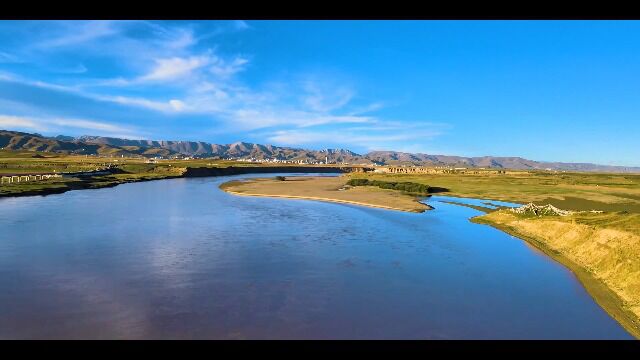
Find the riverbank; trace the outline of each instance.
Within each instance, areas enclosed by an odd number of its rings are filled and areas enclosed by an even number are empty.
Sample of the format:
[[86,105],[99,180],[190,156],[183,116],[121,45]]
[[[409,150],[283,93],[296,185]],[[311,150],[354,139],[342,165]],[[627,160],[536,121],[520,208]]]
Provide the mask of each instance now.
[[633,233],[612,229],[602,229],[580,223],[581,218],[552,216],[534,217],[525,217],[516,215],[505,209],[472,218],[471,222],[489,225],[523,240],[572,271],[588,292],[600,306],[632,335],[640,340],[640,266],[636,258],[640,245],[640,236]]
[[428,205],[419,202],[417,197],[401,193],[397,191],[370,187],[349,187],[345,186],[347,178],[341,177],[286,177],[285,181],[264,178],[245,181],[232,181],[219,185],[221,189],[234,195],[281,198],[312,200],[355,205],[418,213],[431,209]]
[[16,183],[12,184],[3,184],[0,188],[0,198],[5,197],[40,196],[63,193],[67,191],[113,187],[121,184],[128,183],[188,177],[210,177],[257,173],[261,174],[278,173],[342,173],[360,170],[359,168],[319,166],[219,166],[185,167],[173,166],[173,164],[128,164],[109,169],[109,174],[74,176],[70,175],[60,178],[48,180]]
[[0,198],[7,197],[42,196],[65,193],[66,191],[106,188],[113,187],[127,183],[169,179],[183,177],[182,172],[152,173],[125,173],[95,176],[88,176],[68,177],[57,179],[21,183],[17,184],[3,185],[0,189]]

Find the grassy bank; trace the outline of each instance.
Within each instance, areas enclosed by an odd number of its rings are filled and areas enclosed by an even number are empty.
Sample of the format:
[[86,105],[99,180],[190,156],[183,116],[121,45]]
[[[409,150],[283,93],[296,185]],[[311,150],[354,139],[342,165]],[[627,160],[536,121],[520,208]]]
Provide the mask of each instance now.
[[[146,159],[134,158],[115,158],[75,155],[68,155],[45,152],[17,151],[0,150],[0,175],[36,174],[40,173],[55,174],[61,174],[65,177],[52,179],[15,183],[5,183],[0,186],[0,197],[42,195],[62,193],[71,190],[90,189],[115,186],[124,183],[179,177],[184,173],[187,164],[178,160],[153,163],[147,163]],[[223,164],[200,160],[190,161],[190,166],[220,166]],[[109,173],[90,176],[74,176],[69,174],[97,171],[109,171]]]
[[57,194],[73,190],[92,189],[116,186],[125,183],[164,179],[181,177],[185,169],[177,168],[173,168],[153,167],[144,169],[132,170],[127,171],[118,168],[121,172],[106,175],[88,176],[79,176],[56,178],[46,180],[4,184],[0,188],[0,197],[8,197],[42,195]]

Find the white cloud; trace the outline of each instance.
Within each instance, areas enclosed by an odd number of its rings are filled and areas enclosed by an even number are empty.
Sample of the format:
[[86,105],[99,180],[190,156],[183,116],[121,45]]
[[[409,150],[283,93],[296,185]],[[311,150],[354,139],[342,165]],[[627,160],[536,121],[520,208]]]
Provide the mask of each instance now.
[[[144,85],[147,83],[168,83],[172,86],[180,85],[187,87],[187,91],[194,91],[194,89],[206,90],[207,87],[214,86],[219,89],[221,84],[225,84],[229,80],[238,73],[244,70],[249,62],[247,58],[239,56],[234,57],[232,60],[226,60],[216,55],[210,50],[203,55],[193,55],[182,57],[177,56],[162,58],[156,58],[152,60],[153,65],[149,71],[145,74],[132,79],[127,79],[122,77],[98,81],[92,85],[107,87],[112,86]],[[200,70],[207,68],[208,72]]]
[[185,104],[183,101],[175,99],[173,99],[169,101],[169,103],[175,111],[181,111],[185,110],[186,105]]
[[168,113],[184,111],[186,105],[180,100],[173,99],[166,102],[150,100],[149,99],[132,97],[118,96],[95,96],[94,98],[98,100],[112,102],[124,105],[134,106],[156,111]]
[[237,57],[230,62],[226,62],[223,60],[218,58],[215,64],[211,68],[211,72],[215,75],[223,78],[227,78],[245,69],[245,65],[250,61],[248,59],[241,57]]
[[193,31],[185,29],[180,29],[175,31],[176,35],[168,40],[165,44],[168,48],[173,49],[181,49],[186,48],[193,45],[197,43],[197,39],[194,36]]
[[58,118],[47,120],[43,120],[48,123],[64,127],[68,127],[84,129],[101,131],[112,132],[123,132],[125,133],[131,131],[127,128],[109,123],[100,122],[91,120],[80,119]]
[[25,129],[23,128],[32,129],[38,131],[45,131],[48,129],[40,123],[31,119],[22,117],[7,115],[0,115],[0,127],[6,130],[15,129]]
[[334,86],[321,84],[317,81],[308,81],[304,83],[303,89],[307,93],[303,97],[303,102],[305,106],[312,110],[320,112],[327,112],[342,108],[351,101],[355,94],[353,90],[345,86]]
[[238,30],[243,30],[250,29],[251,27],[246,21],[242,20],[237,20],[235,21],[234,22],[235,28]]
[[151,71],[150,73],[139,78],[140,81],[159,81],[172,80],[182,76],[189,75],[192,71],[209,63],[209,58],[205,56],[194,56],[186,58],[175,57],[163,59],[157,59],[155,67]]
[[95,40],[106,36],[113,35],[119,32],[118,28],[112,25],[116,24],[111,21],[104,21],[93,20],[89,21],[74,21],[60,24],[65,24],[62,29],[62,34],[58,36],[46,40],[38,44],[37,47],[42,48],[52,48],[75,45]]

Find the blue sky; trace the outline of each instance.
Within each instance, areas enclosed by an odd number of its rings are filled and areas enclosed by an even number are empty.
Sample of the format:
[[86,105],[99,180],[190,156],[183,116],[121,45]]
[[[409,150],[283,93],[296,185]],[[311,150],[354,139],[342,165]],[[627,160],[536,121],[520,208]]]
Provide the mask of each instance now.
[[255,21],[0,21],[0,128],[54,135],[97,135],[164,140],[199,140],[217,143],[244,141],[319,149],[331,147],[347,148],[360,153],[372,150],[389,150],[470,156],[520,156],[536,160],[579,162],[640,166],[640,21]]

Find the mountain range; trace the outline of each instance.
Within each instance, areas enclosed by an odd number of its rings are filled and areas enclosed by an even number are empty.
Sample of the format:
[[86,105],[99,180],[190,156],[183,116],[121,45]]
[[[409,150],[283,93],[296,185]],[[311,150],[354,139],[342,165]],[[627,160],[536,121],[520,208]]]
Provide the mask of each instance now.
[[186,156],[220,158],[252,158],[260,160],[271,159],[287,160],[328,161],[333,163],[430,166],[538,170],[544,169],[574,171],[609,172],[619,172],[640,173],[640,167],[613,166],[584,163],[545,162],[530,160],[519,157],[496,157],[492,156],[468,157],[387,151],[373,151],[366,154],[358,154],[346,149],[331,149],[315,150],[240,142],[229,144],[216,144],[192,141],[171,141],[135,140],[96,136],[87,136],[75,137],[65,136],[47,137],[37,134],[5,130],[0,130],[0,147],[9,150],[22,150],[52,152],[74,154],[87,154],[109,156],[133,156],[156,157]]

